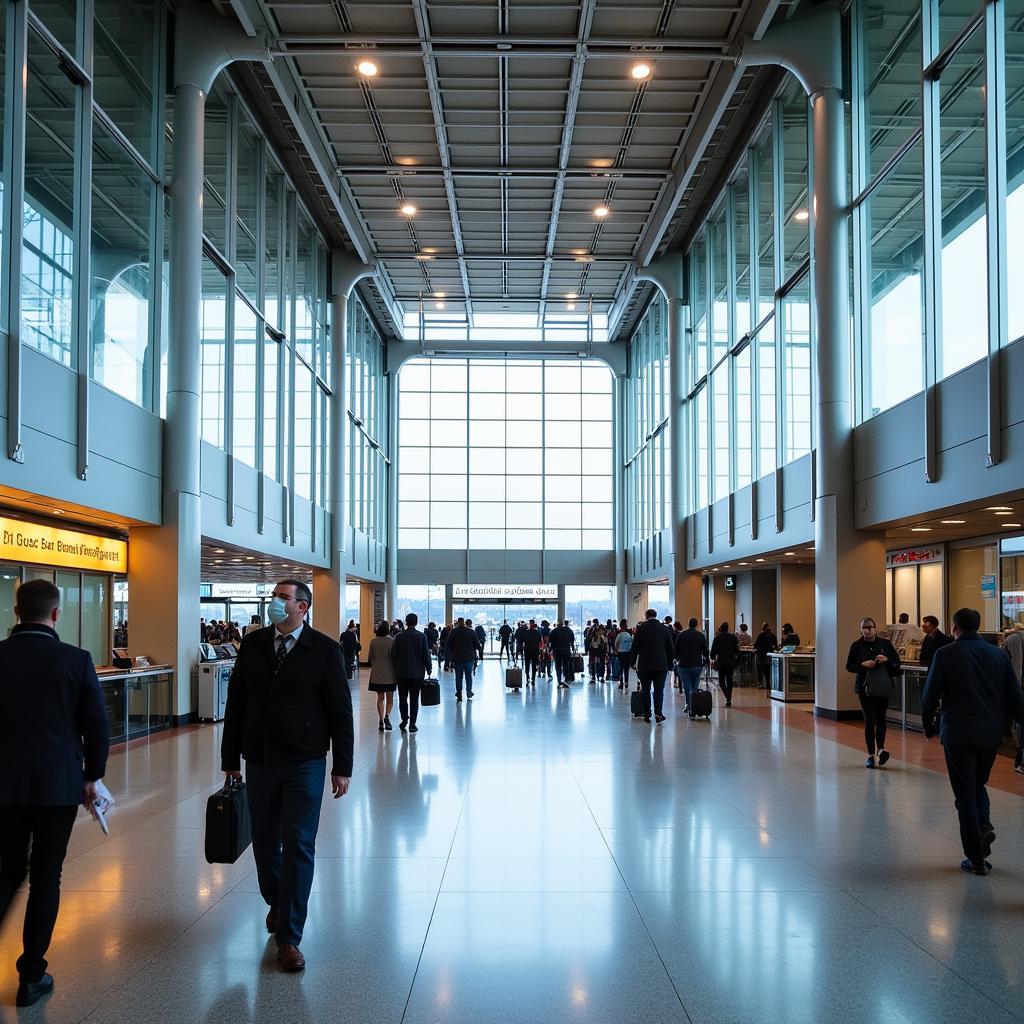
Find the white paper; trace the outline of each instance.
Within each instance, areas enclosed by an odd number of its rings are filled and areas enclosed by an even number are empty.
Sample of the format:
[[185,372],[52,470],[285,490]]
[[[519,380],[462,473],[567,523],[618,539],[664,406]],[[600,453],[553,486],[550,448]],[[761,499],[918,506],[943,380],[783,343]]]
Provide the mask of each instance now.
[[114,803],[114,798],[101,779],[95,783],[96,791],[95,799],[91,801],[88,809],[93,817],[97,822],[105,835],[109,835],[109,826],[105,816]]

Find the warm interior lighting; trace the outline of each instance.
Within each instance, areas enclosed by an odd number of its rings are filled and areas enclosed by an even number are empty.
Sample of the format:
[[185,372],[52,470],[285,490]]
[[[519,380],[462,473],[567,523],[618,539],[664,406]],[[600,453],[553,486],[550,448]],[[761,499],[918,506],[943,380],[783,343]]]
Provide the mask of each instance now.
[[575,257],[575,262],[585,264],[589,264],[594,262],[594,257],[590,255],[583,255]]
[[442,291],[435,291],[434,294],[435,298],[446,298],[446,292]]
[[759,563],[762,563],[766,560],[762,558],[758,558],[754,560]]
[[443,301],[439,301],[434,304],[436,309],[444,309],[445,305]]
[[378,73],[378,66],[373,62],[369,60],[362,60],[357,65],[357,69],[360,74],[365,77],[375,77]]
[[417,207],[410,203],[406,203],[401,207],[401,211],[404,215],[409,216],[414,216],[417,212]]
[[416,158],[410,157],[397,157],[396,160],[396,164],[403,166],[416,166]]
[[566,293],[565,298],[568,300],[574,300],[578,298],[578,294],[574,292],[569,292],[571,293]]
[[911,529],[911,532],[931,532],[931,528],[923,527],[916,527]]
[[571,302],[567,304],[567,309],[573,312],[576,308],[576,304]]
[[1011,511],[996,511],[993,515],[1000,516],[1008,516],[1015,514]]
[[1022,524],[1016,523],[1001,523],[1002,528],[1020,528]]
[[967,522],[963,520],[942,520],[940,524],[947,525],[963,525]]
[[634,65],[631,69],[631,76],[637,80],[645,80],[651,76],[651,69],[649,65],[641,62]]
[[1013,511],[1009,506],[991,506],[984,509],[987,511],[991,511],[995,512],[1004,511]]
[[608,216],[610,212],[610,208],[603,204],[595,207],[593,211],[594,216],[602,219]]
[[802,209],[797,211],[794,215],[794,219],[799,222],[805,222],[809,220],[809,213],[807,209]]
[[783,553],[787,556],[791,556],[795,555],[795,552],[790,551]]
[[415,255],[415,260],[422,262],[428,262],[433,260],[433,256],[424,253],[420,253]]

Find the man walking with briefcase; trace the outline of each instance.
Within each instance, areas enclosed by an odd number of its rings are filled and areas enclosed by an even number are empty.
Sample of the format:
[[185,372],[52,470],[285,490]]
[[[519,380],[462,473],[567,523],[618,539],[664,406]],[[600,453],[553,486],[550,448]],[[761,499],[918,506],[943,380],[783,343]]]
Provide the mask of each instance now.
[[306,964],[300,948],[314,871],[315,845],[322,799],[328,746],[332,752],[331,785],[335,799],[348,792],[353,762],[353,718],[350,692],[339,643],[305,623],[312,595],[305,583],[290,579],[277,583],[267,611],[273,627],[248,634],[243,640],[230,682],[222,739],[222,768],[228,777],[241,778],[240,757],[246,759],[246,783],[252,822],[253,850],[261,893],[269,906],[266,927],[277,938],[279,959],[285,971],[301,971]]

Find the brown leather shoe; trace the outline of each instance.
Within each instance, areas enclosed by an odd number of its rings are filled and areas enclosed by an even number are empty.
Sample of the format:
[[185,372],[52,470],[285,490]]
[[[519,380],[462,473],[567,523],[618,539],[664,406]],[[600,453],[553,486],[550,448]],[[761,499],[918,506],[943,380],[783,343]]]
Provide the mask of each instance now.
[[280,945],[278,949],[278,958],[281,963],[283,969],[287,972],[299,972],[303,970],[305,966],[305,959],[298,947],[292,944],[285,943]]
[[272,907],[268,912],[266,919],[266,928],[269,934],[275,934],[278,928],[279,916],[278,910]]

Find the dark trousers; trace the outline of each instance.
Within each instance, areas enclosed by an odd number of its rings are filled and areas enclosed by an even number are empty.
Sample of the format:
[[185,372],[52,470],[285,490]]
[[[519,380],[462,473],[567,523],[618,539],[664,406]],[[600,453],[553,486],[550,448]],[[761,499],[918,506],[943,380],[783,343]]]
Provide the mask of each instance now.
[[637,676],[642,688],[645,713],[646,718],[651,716],[652,687],[653,695],[654,715],[659,716],[663,715],[663,701],[666,677],[666,671],[652,672],[638,671]]
[[572,651],[554,650],[553,655],[557,680],[560,682],[572,683],[574,676],[572,665]]
[[727,701],[731,701],[733,686],[733,682],[734,668],[730,667],[729,668],[719,667],[717,671],[719,684]]
[[887,729],[886,714],[888,706],[889,698],[885,697],[872,697],[860,694],[858,696],[864,716],[865,724],[865,738],[866,748],[869,755],[874,755],[876,750],[884,748]]
[[50,944],[59,909],[61,872],[78,807],[74,806],[0,807],[0,925],[4,919],[19,887],[28,875],[30,884],[23,929],[23,953],[16,964],[21,981],[35,982],[41,979],[47,967],[45,956]]
[[619,661],[621,669],[621,678],[623,687],[628,689],[629,685],[630,662],[628,658],[620,656]]
[[[472,682],[474,669],[474,661],[464,662],[460,661],[454,663],[454,668],[457,694],[462,694],[463,690],[463,684],[465,681],[465,687],[469,694],[473,692]],[[407,717],[403,705],[401,705],[402,717]],[[418,702],[418,690],[416,698]]]
[[756,662],[757,679],[759,689],[762,685],[766,688],[770,689],[771,685],[771,668],[770,663],[767,658],[763,660],[759,659]]
[[524,665],[526,681],[535,681],[540,657],[539,651],[536,652],[524,651]]
[[415,725],[418,716],[420,692],[422,684],[422,679],[399,679],[397,683],[399,695],[400,714],[402,721],[406,721],[411,725]]
[[321,757],[291,764],[268,766],[246,762],[246,788],[251,816],[253,847],[260,892],[269,907],[278,909],[279,921],[276,937],[279,944],[300,944],[307,915],[309,896],[313,879],[315,848],[325,781],[326,759]]
[[965,856],[976,865],[983,864],[982,837],[991,828],[990,813],[990,803],[986,787],[997,753],[996,747],[943,747],[951,786],[959,819],[961,840]]
[[684,666],[680,665],[678,668],[678,674],[683,687],[687,706],[689,705],[690,699],[692,692],[700,687],[703,670],[701,665],[693,666]]
[[508,639],[503,637],[500,642],[499,659],[503,656],[511,657],[511,651]]

